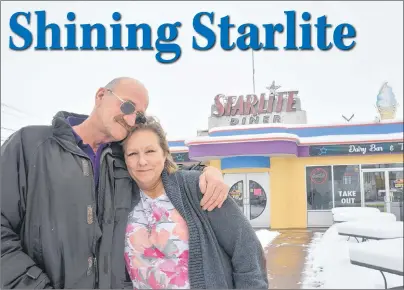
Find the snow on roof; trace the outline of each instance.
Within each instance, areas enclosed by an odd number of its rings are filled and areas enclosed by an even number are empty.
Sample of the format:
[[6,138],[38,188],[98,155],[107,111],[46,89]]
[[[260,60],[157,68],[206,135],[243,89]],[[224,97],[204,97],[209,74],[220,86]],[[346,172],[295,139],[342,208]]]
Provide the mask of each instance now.
[[295,134],[283,133],[267,133],[265,134],[250,134],[244,135],[222,136],[202,136],[193,138],[185,141],[185,145],[196,143],[229,143],[235,141],[241,142],[260,141],[266,141],[270,139],[274,139],[293,140],[298,141],[300,137]]
[[334,123],[320,124],[321,123],[315,124],[294,124],[274,123],[260,124],[244,125],[224,126],[211,128],[209,131],[209,134],[214,132],[223,131],[243,130],[247,130],[265,128],[271,128],[271,127],[288,129],[289,128],[303,128],[328,127],[349,126],[368,125],[385,124],[394,123],[398,123],[403,122],[403,119],[395,119],[391,120],[383,120],[379,122],[369,122],[343,123],[339,122]]
[[182,152],[188,152],[189,150],[189,148],[185,146],[172,146],[174,147],[170,147],[170,151],[171,153]]
[[[232,141],[246,142],[256,140],[266,141],[270,139],[280,139],[284,138],[285,140],[296,139],[301,144],[310,144],[346,141],[347,142],[367,142],[379,141],[403,140],[403,132],[398,133],[358,135],[332,135],[309,137],[299,137],[298,135],[287,133],[275,133],[257,134],[236,135],[230,136],[199,136],[188,138],[182,138],[170,139],[168,143],[179,142],[184,142],[186,146],[191,143],[209,143],[213,142],[224,143]],[[385,120],[379,123],[361,122],[363,123],[346,123],[324,124],[286,124],[280,123],[262,124],[248,125],[230,126],[216,127],[209,130],[209,134],[221,131],[246,130],[265,128],[282,128],[286,130],[290,128],[300,128],[340,126],[370,125],[375,124],[401,123],[404,119],[395,119],[393,120]],[[177,150],[184,150],[183,146],[170,146],[170,148],[182,148]]]
[[332,135],[309,137],[300,137],[295,134],[283,133],[267,133],[265,134],[250,134],[244,135],[222,136],[206,136],[196,137],[185,141],[185,145],[194,145],[218,143],[245,142],[253,142],[277,140],[295,141],[297,143],[302,145],[332,143],[337,144],[357,142],[362,142],[395,141],[403,141],[403,133],[378,134],[356,135]]
[[323,136],[307,137],[303,137],[299,138],[301,144],[308,144],[331,143],[340,143],[364,142],[387,141],[403,141],[403,133],[391,133],[387,134],[373,134],[351,135],[331,135]]

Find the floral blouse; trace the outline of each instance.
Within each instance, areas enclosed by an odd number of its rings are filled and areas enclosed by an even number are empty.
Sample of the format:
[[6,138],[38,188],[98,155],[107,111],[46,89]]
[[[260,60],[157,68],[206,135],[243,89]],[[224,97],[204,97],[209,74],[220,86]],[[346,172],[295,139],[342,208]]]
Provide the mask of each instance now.
[[173,206],[171,202],[165,194],[155,199],[150,198],[141,192],[141,199],[130,214],[126,230],[125,245],[125,259],[127,269],[133,284],[134,289],[189,289],[188,266],[188,228],[185,221]]

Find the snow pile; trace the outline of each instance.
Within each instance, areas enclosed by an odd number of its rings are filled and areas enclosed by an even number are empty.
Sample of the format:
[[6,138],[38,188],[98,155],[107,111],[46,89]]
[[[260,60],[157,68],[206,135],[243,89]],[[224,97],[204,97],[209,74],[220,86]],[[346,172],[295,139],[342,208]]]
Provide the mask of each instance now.
[[333,215],[343,213],[352,213],[352,212],[356,213],[360,212],[358,213],[380,213],[380,211],[378,208],[374,207],[336,207],[331,210]]
[[279,235],[279,232],[262,229],[263,230],[257,230],[256,233],[257,236],[260,241],[262,246],[264,249],[269,246],[274,239]]
[[[347,241],[347,237],[339,236],[335,225],[333,225],[323,234],[317,233],[312,241],[308,250],[305,267],[303,274],[302,289],[313,289],[317,288],[324,289],[384,289],[384,283],[383,278],[380,272],[362,267],[357,266],[350,264],[349,251],[349,246],[353,243],[357,243],[354,238]],[[396,275],[385,273],[388,283],[388,287],[395,287],[403,285],[403,277]]]
[[340,234],[358,236],[370,238],[382,239],[386,239],[403,238],[404,234],[404,226],[403,222],[399,221],[393,222],[369,222],[364,220],[362,221],[344,222],[336,225],[337,229]]
[[391,239],[376,241],[375,240],[364,243],[352,244],[350,247],[349,255],[352,261],[353,261],[370,265],[399,272],[403,272],[403,238],[396,239]]
[[334,214],[333,217],[334,222],[343,222],[356,221],[365,220],[369,222],[394,222],[396,221],[396,217],[394,214],[386,212],[381,212],[377,213],[361,211],[353,211],[351,212],[342,212]]

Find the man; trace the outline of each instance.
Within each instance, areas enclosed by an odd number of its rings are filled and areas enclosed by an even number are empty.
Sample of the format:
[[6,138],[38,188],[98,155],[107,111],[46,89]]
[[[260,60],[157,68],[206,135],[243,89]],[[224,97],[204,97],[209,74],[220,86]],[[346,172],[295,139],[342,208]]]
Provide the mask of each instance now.
[[[125,166],[119,144],[137,122],[142,122],[148,105],[148,91],[139,81],[129,78],[118,78],[97,91],[93,110],[90,116],[86,116],[63,112],[56,113],[51,126],[31,126],[23,128],[12,135],[1,147],[1,202],[1,259],[2,269],[1,274],[2,288],[125,288],[127,277],[124,264],[124,235],[128,214],[131,209],[131,187],[133,183],[128,175],[117,175],[115,168]],[[205,209],[211,210],[221,206],[227,196],[228,188],[224,183],[220,171],[212,167],[206,167],[200,179],[200,187],[204,195],[200,205]]]

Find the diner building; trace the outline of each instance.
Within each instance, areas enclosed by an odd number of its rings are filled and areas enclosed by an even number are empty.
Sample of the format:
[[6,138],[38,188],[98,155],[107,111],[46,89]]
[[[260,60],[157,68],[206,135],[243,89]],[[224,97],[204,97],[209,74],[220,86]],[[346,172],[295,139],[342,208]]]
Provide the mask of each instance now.
[[301,110],[296,91],[278,93],[271,90],[269,96],[262,94],[260,99],[251,95],[244,104],[240,101],[229,100],[222,96],[216,97],[209,123],[208,130],[186,140],[173,140],[169,142],[170,149],[175,161],[179,164],[190,164],[200,162],[214,166],[221,170],[230,188],[229,194],[235,201],[254,227],[278,229],[317,227],[326,227],[332,224],[331,208],[345,206],[377,207],[384,212],[392,212],[400,221],[404,220],[403,197],[403,120],[388,118],[359,123],[353,121],[336,124],[307,124],[305,111]]

